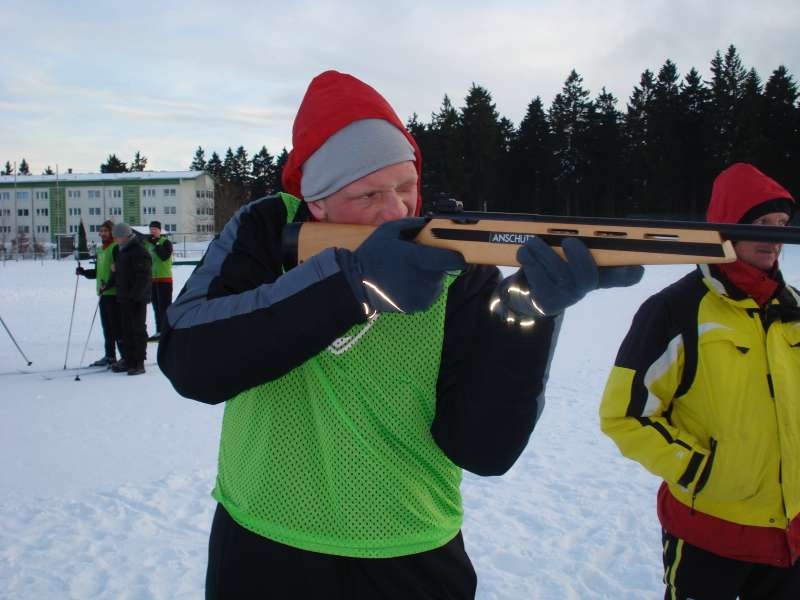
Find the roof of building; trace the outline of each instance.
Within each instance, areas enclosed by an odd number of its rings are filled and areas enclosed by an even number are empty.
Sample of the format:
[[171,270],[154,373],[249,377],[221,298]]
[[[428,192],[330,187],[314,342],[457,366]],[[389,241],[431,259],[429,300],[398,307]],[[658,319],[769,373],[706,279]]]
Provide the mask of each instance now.
[[61,173],[57,175],[0,175],[0,184],[12,184],[16,181],[17,186],[24,186],[25,184],[67,182],[73,183],[80,182],[139,181],[174,179],[195,179],[207,173],[204,171],[137,171],[121,173]]

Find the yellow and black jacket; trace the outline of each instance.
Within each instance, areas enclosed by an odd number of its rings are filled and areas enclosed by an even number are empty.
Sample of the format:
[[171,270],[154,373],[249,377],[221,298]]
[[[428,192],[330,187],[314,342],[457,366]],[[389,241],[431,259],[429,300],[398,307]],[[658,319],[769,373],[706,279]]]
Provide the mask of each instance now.
[[692,544],[723,556],[785,566],[796,561],[800,550],[800,324],[799,293],[781,282],[778,293],[763,307],[731,284],[718,268],[704,265],[648,299],[640,308],[621,347],[605,389],[600,409],[601,427],[627,457],[637,461],[666,482],[659,494],[659,517],[665,530]]

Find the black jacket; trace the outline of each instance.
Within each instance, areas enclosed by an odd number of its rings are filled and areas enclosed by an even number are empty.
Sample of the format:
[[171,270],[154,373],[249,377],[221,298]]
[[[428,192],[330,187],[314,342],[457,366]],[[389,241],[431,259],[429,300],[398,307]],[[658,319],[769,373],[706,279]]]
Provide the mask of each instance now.
[[121,301],[130,301],[147,303],[151,302],[152,272],[152,261],[150,255],[138,237],[134,236],[127,242],[119,246],[119,252],[115,261],[115,271],[109,285],[115,285],[117,289],[117,298]]
[[[158,352],[158,364],[180,394],[207,403],[220,403],[247,389],[279,377],[320,352],[355,325],[367,319],[337,263],[324,253],[283,274],[281,235],[287,218],[285,207],[278,197],[255,200],[238,211],[215,241],[167,313],[169,323],[162,332]],[[455,464],[479,474],[499,474],[509,469],[524,448],[544,405],[544,388],[561,319],[544,318],[526,330],[509,324],[489,312],[490,299],[501,276],[497,267],[470,267],[450,285],[446,310],[445,332],[437,385],[436,413],[431,428],[435,441]],[[302,204],[294,220],[307,220],[308,208]]]

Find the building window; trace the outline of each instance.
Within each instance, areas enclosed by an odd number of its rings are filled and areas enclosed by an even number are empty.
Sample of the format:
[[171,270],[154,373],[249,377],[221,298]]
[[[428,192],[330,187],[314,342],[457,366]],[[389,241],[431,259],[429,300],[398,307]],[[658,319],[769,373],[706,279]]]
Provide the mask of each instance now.
[[0,200],[10,200],[10,192],[0,192]]
[[36,227],[37,233],[49,233],[49,225],[37,225]]
[[47,208],[37,208],[36,211],[36,215],[39,216],[48,216],[49,214],[49,209]]
[[0,209],[0,216],[11,216],[11,209],[9,208],[3,208],[5,209]]
[[49,199],[49,192],[47,191],[39,191],[35,192],[35,199],[38,199],[45,200]]
[[166,224],[165,222],[165,231],[169,233],[175,233],[177,230],[177,225],[175,224]]
[[17,212],[17,216],[29,216],[29,209],[25,208],[23,209],[18,209]]
[[164,214],[177,214],[177,211],[175,206],[165,206],[164,209]]
[[156,193],[156,189],[143,189],[142,192],[142,196],[145,197],[155,197]]
[[175,188],[164,188],[163,191],[163,195],[166,197],[174,197],[176,196],[176,192]]
[[99,216],[103,213],[102,212],[100,207],[89,207],[89,215],[92,216]]
[[26,191],[17,191],[16,194],[16,199],[19,200],[27,200],[29,197],[29,193]]
[[142,209],[144,215],[155,215],[156,213],[156,207],[154,206],[143,206]]
[[81,194],[80,190],[68,190],[67,195],[68,198],[73,198],[77,199],[81,197]]
[[80,216],[81,214],[81,208],[69,208],[67,213],[71,216]]
[[122,196],[122,191],[120,190],[113,190],[112,193],[111,192],[113,198],[121,198]]
[[108,211],[109,215],[122,215],[122,208],[120,207],[109,207]]
[[22,233],[26,234],[30,232],[30,229],[28,225],[22,225],[18,226],[18,233]]
[[100,190],[88,190],[88,198],[91,199],[99,199],[101,198],[101,194]]

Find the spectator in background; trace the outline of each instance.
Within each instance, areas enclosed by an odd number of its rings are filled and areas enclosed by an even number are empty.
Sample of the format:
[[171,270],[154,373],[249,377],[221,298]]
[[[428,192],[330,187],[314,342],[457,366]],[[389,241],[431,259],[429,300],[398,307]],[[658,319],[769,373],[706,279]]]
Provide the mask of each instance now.
[[123,337],[122,353],[124,357],[112,366],[113,372],[125,372],[129,375],[137,375],[145,372],[144,363],[146,356],[147,335],[146,330],[146,309],[151,297],[152,277],[152,263],[150,255],[130,226],[124,223],[114,225],[113,232],[114,241],[120,246],[114,265],[114,276],[111,283],[117,286],[117,298],[119,302]]
[[[664,480],[658,493],[657,510],[662,529],[665,599],[728,600],[795,600],[800,598],[800,348],[800,292],[784,282],[778,263],[782,244],[768,241],[741,241],[734,243],[737,261],[718,265],[703,265],[653,296],[641,306],[621,346],[607,384],[600,408],[601,429],[615,441],[621,452]],[[736,163],[721,173],[714,182],[707,217],[708,222],[785,226],[794,214],[795,201],[786,189],[750,164]]]
[[120,347],[120,356],[122,356],[121,343],[122,334],[121,330],[120,311],[116,296],[116,288],[108,285],[112,275],[112,266],[119,248],[112,238],[113,221],[107,220],[100,225],[99,232],[101,247],[95,247],[95,269],[85,269],[79,265],[76,269],[76,275],[84,276],[88,279],[95,279],[97,292],[99,296],[99,307],[105,347],[105,355],[94,362],[89,366],[105,366],[110,368],[116,361],[115,345]]
[[172,302],[173,283],[172,272],[172,255],[173,249],[171,241],[165,236],[161,235],[161,223],[155,220],[149,223],[150,236],[145,239],[145,246],[151,255],[152,265],[152,284],[151,301],[154,313],[156,330],[155,334],[148,338],[148,341],[157,341],[160,337],[167,309]]

